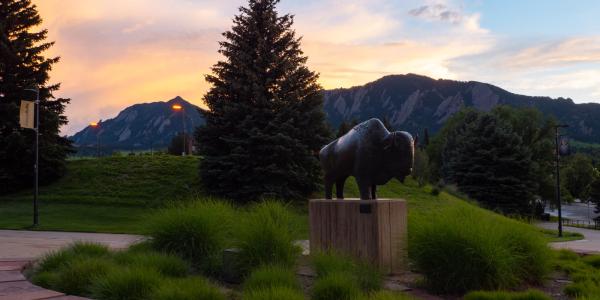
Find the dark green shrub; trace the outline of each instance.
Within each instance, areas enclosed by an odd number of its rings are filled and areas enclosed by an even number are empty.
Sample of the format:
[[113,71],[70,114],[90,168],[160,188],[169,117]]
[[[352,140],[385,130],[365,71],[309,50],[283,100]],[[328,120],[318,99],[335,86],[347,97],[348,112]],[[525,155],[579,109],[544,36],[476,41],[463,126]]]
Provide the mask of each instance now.
[[56,281],[52,287],[55,289],[67,294],[78,295],[89,295],[91,284],[96,280],[100,278],[109,272],[115,271],[116,266],[113,262],[105,258],[81,257],[69,262],[65,267],[64,265],[57,273]]
[[61,267],[78,257],[102,257],[110,255],[110,252],[107,246],[101,244],[86,242],[76,242],[68,246],[57,251],[52,252],[44,256],[36,268],[37,272],[56,271]]
[[214,273],[218,271],[219,261],[230,232],[229,221],[233,219],[234,211],[230,204],[220,201],[208,200],[196,202],[190,205],[165,209],[153,216],[149,222],[148,234],[152,237],[153,246],[157,249],[178,255],[187,259],[206,273]]
[[298,225],[295,218],[290,210],[281,203],[273,201],[266,201],[253,206],[243,222],[239,223],[239,227],[236,236],[237,246],[241,252],[240,259],[238,263],[242,272],[249,272],[253,269],[261,265],[279,265],[288,267],[294,265],[301,252],[300,248],[294,244],[294,238],[298,229]]
[[158,288],[154,291],[149,299],[156,300],[181,300],[185,299],[204,300],[225,300],[225,296],[219,291],[219,289],[212,285],[206,280],[200,277],[189,277],[191,278],[175,279],[169,280],[162,282]]
[[147,251],[132,251],[134,252],[127,251],[115,255],[115,259],[119,264],[140,267],[150,268],[160,273],[161,275],[169,277],[181,277],[186,276],[189,272],[190,268],[187,263],[177,256]]
[[410,228],[409,254],[419,271],[423,273],[427,285],[436,292],[447,293],[461,293],[469,290],[486,289],[512,288],[525,281],[530,282],[542,281],[544,275],[549,271],[551,256],[545,240],[540,233],[529,225],[495,215],[484,210],[464,205],[459,207],[450,207],[441,209],[434,213],[411,215]]
[[355,279],[351,274],[339,272],[340,273],[332,272],[318,279],[315,283],[313,289],[313,300],[355,300],[362,296]]
[[252,290],[247,293],[243,295],[243,300],[305,300],[304,295],[299,291],[288,287],[278,286],[280,287],[262,288],[264,289]]
[[437,196],[439,195],[440,191],[441,190],[437,187],[432,187],[431,192],[432,195]]
[[369,292],[377,290],[381,288],[383,280],[383,276],[377,269],[377,268],[365,262],[359,261],[345,255],[332,252],[323,252],[313,254],[312,261],[315,271],[318,277],[323,277],[333,273],[345,273],[352,277],[354,281],[360,288],[363,292]]
[[528,291],[520,292],[494,291],[477,291],[468,293],[464,298],[466,300],[551,300],[551,298],[540,291],[536,290],[526,290]]
[[135,267],[137,268],[125,268],[111,271],[104,276],[96,279],[91,288],[93,298],[100,300],[144,300],[149,299],[154,291],[164,279],[159,273],[152,269]]
[[255,290],[266,289],[274,287],[287,287],[291,289],[297,290],[301,289],[293,269],[277,266],[265,265],[267,266],[262,266],[253,271],[244,283],[244,293],[246,293]]

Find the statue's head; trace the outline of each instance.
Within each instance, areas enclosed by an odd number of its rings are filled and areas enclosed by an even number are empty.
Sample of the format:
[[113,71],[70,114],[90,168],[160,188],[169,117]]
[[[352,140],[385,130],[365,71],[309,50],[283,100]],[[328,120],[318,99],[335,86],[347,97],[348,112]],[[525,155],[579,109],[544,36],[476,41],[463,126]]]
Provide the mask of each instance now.
[[405,177],[411,174],[414,160],[414,141],[412,137],[409,133],[402,131],[396,131],[390,133],[384,140],[384,149],[387,158],[386,167],[387,171],[391,172],[391,175],[395,177],[402,182],[404,181]]

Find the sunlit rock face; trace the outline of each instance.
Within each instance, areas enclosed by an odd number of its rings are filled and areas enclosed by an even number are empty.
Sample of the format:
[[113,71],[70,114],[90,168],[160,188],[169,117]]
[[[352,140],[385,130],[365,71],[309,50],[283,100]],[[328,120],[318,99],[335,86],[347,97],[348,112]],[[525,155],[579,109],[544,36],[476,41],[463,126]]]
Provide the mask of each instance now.
[[324,109],[330,123],[334,129],[344,120],[349,121],[355,120],[360,122],[372,118],[387,119],[393,127],[389,130],[399,129],[406,130],[414,135],[421,132],[427,127],[431,134],[440,129],[447,119],[464,107],[473,107],[482,111],[489,111],[499,105],[508,105],[516,107],[535,107],[547,115],[553,116],[564,123],[570,124],[569,135],[579,141],[600,143],[600,104],[575,104],[571,99],[527,96],[514,94],[493,85],[472,81],[466,82],[447,80],[436,80],[428,77],[412,74],[386,76],[376,81],[360,86],[349,88],[329,90],[324,91]]
[[[172,138],[183,130],[183,123],[185,118],[185,128],[187,134],[191,134],[196,127],[204,124],[204,120],[196,106],[179,97],[163,102],[142,103],[128,107],[122,111],[114,118],[99,122],[98,128],[87,127],[70,138],[77,147],[92,147],[96,145],[98,138],[103,148],[120,149],[120,150],[157,149],[164,148],[168,146]],[[185,112],[184,119],[181,112],[177,112],[172,109],[172,104],[181,104]]]

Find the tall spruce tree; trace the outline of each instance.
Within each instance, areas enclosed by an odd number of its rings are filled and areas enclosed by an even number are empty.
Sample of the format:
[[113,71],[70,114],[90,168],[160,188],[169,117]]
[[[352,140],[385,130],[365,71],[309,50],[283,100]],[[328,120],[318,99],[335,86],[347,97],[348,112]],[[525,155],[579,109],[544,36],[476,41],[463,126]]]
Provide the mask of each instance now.
[[71,143],[65,138],[59,136],[59,128],[68,122],[63,113],[69,99],[54,98],[53,93],[59,89],[59,84],[49,84],[49,72],[54,64],[59,61],[59,57],[47,58],[42,54],[55,43],[46,41],[47,30],[36,30],[42,22],[35,5],[29,0],[0,0],[0,96],[0,156],[0,194],[14,191],[32,185],[34,156],[34,132],[30,129],[21,129],[19,123],[19,108],[21,100],[34,100],[36,96],[34,92],[25,90],[39,87],[40,96],[39,147],[39,177],[41,185],[56,179],[64,173],[66,156],[71,150]]
[[449,135],[443,152],[444,160],[445,178],[447,182],[456,183],[460,190],[490,209],[497,209],[509,214],[532,214],[534,205],[534,196],[537,186],[533,179],[531,153],[521,138],[513,129],[510,123],[490,113],[469,112],[465,115],[464,122]]
[[300,40],[292,29],[293,17],[288,14],[281,16],[276,11],[277,0],[250,0],[247,7],[240,7],[240,14],[234,17],[232,29],[223,33],[225,40],[220,43],[220,53],[226,58],[212,66],[212,75],[207,75],[206,80],[213,86],[203,98],[210,109],[205,112],[206,125],[198,129],[197,138],[200,154],[204,157],[199,168],[202,182],[207,191],[243,202],[263,197],[302,198],[317,190],[321,181],[317,152],[326,143],[330,133],[324,121],[321,88],[317,82],[318,74],[309,70],[306,65],[307,58],[300,49]]

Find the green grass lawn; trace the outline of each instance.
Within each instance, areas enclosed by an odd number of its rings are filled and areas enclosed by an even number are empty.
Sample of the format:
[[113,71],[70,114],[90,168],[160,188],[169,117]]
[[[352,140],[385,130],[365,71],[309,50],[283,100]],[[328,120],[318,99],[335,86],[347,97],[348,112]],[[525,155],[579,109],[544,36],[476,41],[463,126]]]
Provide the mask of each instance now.
[[[56,183],[40,188],[39,200],[40,225],[36,230],[137,233],[142,233],[145,219],[153,210],[173,201],[192,199],[203,195],[199,189],[198,168],[199,158],[190,156],[186,157],[163,155],[148,156],[132,156],[95,158],[72,160],[68,161],[68,173]],[[421,212],[433,211],[443,206],[469,206],[473,204],[449,193],[443,191],[436,195],[431,194],[431,186],[419,187],[415,181],[408,178],[404,184],[394,179],[384,186],[378,187],[378,196],[382,198],[407,199],[409,206],[409,214]],[[32,229],[32,196],[30,190],[0,197],[0,228],[9,229]],[[301,213],[305,227],[301,234],[302,239],[308,237],[308,225],[305,217],[308,206],[304,203],[293,203],[294,208]],[[354,178],[348,178],[345,188],[345,197],[350,198],[360,196]],[[568,236],[569,240],[582,238],[578,236]],[[320,198],[324,195],[320,192],[313,197]],[[546,232],[547,237],[552,240],[552,233]]]
[[[166,155],[156,156],[140,156],[108,157],[97,159],[82,159],[68,161],[68,172],[64,177],[51,185],[40,187],[39,200],[40,225],[36,230],[50,230],[106,232],[141,233],[144,220],[148,213],[168,202],[191,198],[198,195],[198,157],[181,157]],[[28,190],[14,194],[0,197],[0,228],[9,229],[31,229],[32,219],[32,191]]]

